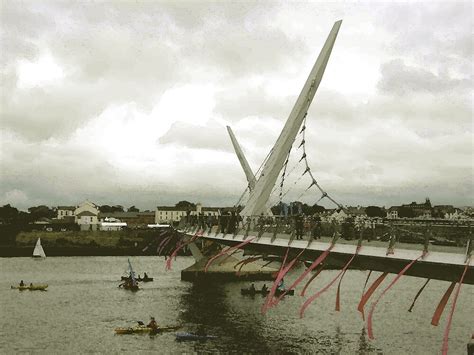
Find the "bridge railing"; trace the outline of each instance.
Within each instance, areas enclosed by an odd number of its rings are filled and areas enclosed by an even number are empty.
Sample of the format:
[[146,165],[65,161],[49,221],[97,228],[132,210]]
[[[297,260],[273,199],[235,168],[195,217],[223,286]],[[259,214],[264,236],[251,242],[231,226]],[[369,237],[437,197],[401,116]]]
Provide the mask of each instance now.
[[380,219],[360,219],[350,222],[333,220],[325,221],[316,216],[254,216],[242,217],[235,215],[209,216],[186,216],[181,219],[178,228],[186,233],[196,233],[200,231],[209,234],[220,234],[225,238],[234,238],[238,235],[243,235],[245,240],[250,236],[258,238],[269,237],[272,243],[276,238],[283,238],[288,239],[290,244],[293,240],[330,240],[336,236],[340,237],[338,243],[349,244],[358,244],[360,239],[373,245],[388,246],[402,243],[406,249],[425,249],[445,251],[459,253],[463,253],[472,237],[470,221],[451,223],[429,220],[424,221]]

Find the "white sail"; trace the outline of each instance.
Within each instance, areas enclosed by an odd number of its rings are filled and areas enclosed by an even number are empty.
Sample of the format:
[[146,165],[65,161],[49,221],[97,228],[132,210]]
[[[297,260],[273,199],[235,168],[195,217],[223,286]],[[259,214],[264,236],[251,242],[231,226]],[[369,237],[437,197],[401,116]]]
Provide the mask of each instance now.
[[38,257],[45,258],[46,256],[41,244],[40,238],[38,238],[36,245],[33,252],[33,257]]

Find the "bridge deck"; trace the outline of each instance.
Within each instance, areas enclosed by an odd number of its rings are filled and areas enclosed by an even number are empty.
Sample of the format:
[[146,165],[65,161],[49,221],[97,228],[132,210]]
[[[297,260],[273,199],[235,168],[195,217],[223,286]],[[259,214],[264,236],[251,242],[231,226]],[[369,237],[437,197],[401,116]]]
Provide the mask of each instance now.
[[[258,254],[270,256],[284,256],[288,247],[291,257],[295,256],[304,250],[300,257],[302,261],[312,262],[323,252],[329,248],[331,244],[330,238],[324,238],[320,240],[294,240],[289,234],[280,234],[264,233],[259,237],[251,232],[247,237],[241,234],[225,234],[210,230],[203,234],[202,238],[226,245],[235,245],[249,239],[254,238],[249,244],[245,245],[244,249]],[[391,273],[397,273],[408,263],[417,258],[423,253],[424,246],[417,244],[396,244],[393,249],[393,253],[387,255],[388,243],[379,241],[363,242],[357,257],[353,260],[351,267]],[[459,281],[466,264],[465,248],[430,245],[427,253],[424,258],[415,263],[406,273],[406,275],[449,281]],[[350,241],[339,239],[332,249],[327,259],[327,263],[334,267],[342,267],[352,256],[356,252],[357,241]],[[464,280],[465,284],[474,284],[473,266],[469,266]],[[188,235],[193,235],[197,232],[197,228],[193,228],[183,232]]]

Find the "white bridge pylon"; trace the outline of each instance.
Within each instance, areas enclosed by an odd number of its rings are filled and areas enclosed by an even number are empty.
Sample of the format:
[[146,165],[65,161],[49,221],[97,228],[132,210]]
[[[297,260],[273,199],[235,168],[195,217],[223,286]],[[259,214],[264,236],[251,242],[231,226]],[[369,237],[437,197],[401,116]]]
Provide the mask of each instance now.
[[[266,205],[277,179],[305,117],[308,109],[320,84],[342,21],[340,20],[335,23],[318,57],[294,106],[265,164],[259,177],[250,193],[250,195],[245,207],[240,213],[241,216],[259,215],[266,212],[267,208]],[[238,154],[239,160],[242,158]]]

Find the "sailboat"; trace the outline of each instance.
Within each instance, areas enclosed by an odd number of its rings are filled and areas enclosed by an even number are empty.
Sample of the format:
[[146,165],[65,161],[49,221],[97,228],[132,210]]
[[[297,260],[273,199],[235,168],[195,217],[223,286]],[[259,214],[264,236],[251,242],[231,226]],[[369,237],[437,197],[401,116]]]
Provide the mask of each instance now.
[[38,238],[38,239],[35,246],[33,253],[33,258],[46,258],[46,256],[41,244],[40,238]]
[[128,258],[129,274],[129,278],[123,283],[118,286],[128,290],[135,291],[139,290],[138,282],[137,281],[135,276],[135,272],[134,272],[131,264],[129,259]]

